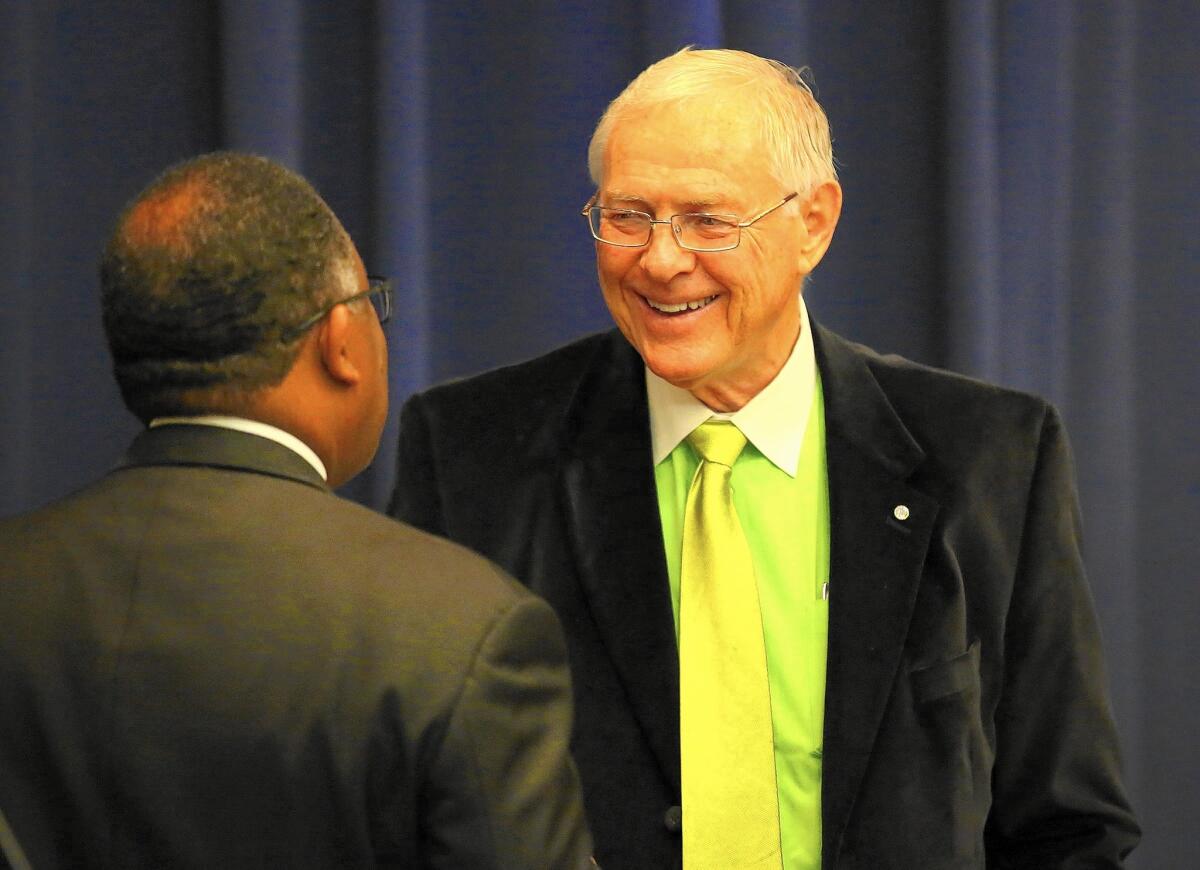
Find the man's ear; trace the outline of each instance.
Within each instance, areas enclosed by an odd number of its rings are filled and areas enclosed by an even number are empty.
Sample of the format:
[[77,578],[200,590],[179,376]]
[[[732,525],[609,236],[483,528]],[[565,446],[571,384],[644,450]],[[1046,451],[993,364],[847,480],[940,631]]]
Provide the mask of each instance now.
[[356,385],[361,379],[362,373],[355,361],[352,346],[354,335],[352,320],[353,316],[347,305],[340,304],[333,307],[328,314],[318,325],[318,348],[324,369],[334,381],[347,386]]
[[801,266],[806,274],[810,273],[822,259],[830,244],[840,214],[842,203],[842,192],[840,186],[836,181],[830,180],[821,184],[801,206],[801,213],[806,232],[805,239],[801,247]]

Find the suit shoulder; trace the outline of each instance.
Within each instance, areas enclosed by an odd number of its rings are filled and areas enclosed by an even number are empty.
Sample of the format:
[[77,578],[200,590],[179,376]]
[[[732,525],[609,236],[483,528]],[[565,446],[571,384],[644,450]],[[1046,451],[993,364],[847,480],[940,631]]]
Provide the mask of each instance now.
[[1056,411],[1047,401],[1034,395],[892,355],[886,355],[847,341],[826,330],[818,330],[817,345],[830,430],[870,451],[888,443],[888,455],[902,465],[919,452],[928,460],[927,469],[941,469],[948,477],[963,476],[968,469],[1003,466],[1013,473],[1037,459],[1045,444],[1066,440]]
[[939,421],[943,425],[969,424],[973,421],[992,426],[1005,422],[1020,428],[1038,427],[1049,417],[1057,419],[1057,412],[1046,399],[1031,393],[999,385],[957,372],[917,362],[895,354],[881,354],[863,345],[850,345],[864,360],[897,412],[907,421],[913,418]]
[[629,355],[637,356],[616,330],[591,335],[536,358],[430,388],[407,399],[400,413],[400,442],[402,462],[419,442],[422,450],[453,458],[456,464],[501,461],[495,445],[509,445],[508,457],[520,454],[535,463],[546,461],[545,451],[553,451],[575,399],[594,373],[610,370],[613,365],[630,364]]
[[555,400],[563,401],[573,394],[581,378],[599,356],[611,352],[616,339],[615,330],[589,335],[534,358],[436,385],[415,395],[412,400],[435,406],[451,405],[455,406],[472,405],[493,411],[499,406],[529,407],[530,402],[541,404]]
[[448,705],[467,679],[479,656],[496,653],[489,644],[502,637],[504,654],[531,662],[566,661],[559,623],[550,606],[485,557],[458,544],[347,501],[344,519],[349,523],[340,561],[330,571],[337,570],[345,580],[334,598],[324,598],[328,612],[343,614],[342,622],[373,648],[380,672],[424,673],[435,675],[438,688],[415,703],[426,704],[441,698],[434,706]]
[[397,583],[419,590],[428,587],[443,593],[447,587],[455,589],[457,594],[441,606],[460,606],[459,595],[470,597],[485,610],[505,610],[531,596],[527,589],[486,558],[459,544],[421,530],[407,523],[384,515],[362,505],[339,498],[339,522],[346,536],[345,557],[361,566],[346,565],[348,573],[356,567],[364,569],[360,576],[378,575],[383,582],[377,586],[367,585],[387,600],[397,595]]

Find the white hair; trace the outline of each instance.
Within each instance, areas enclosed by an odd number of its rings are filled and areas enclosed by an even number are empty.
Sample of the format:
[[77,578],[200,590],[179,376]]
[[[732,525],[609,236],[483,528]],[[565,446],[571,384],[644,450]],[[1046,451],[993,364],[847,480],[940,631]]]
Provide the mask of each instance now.
[[708,101],[717,92],[738,92],[739,100],[750,108],[766,151],[769,171],[781,185],[806,197],[824,182],[837,179],[828,121],[801,72],[782,63],[737,50],[723,49],[696,50],[688,47],[647,67],[608,107],[594,131],[588,150],[588,169],[594,184],[600,186],[605,150],[613,130],[626,116],[658,106]]

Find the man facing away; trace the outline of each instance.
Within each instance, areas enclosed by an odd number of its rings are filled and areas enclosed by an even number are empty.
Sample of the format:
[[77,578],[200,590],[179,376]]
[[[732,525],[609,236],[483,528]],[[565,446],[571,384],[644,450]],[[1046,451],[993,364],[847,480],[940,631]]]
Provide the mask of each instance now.
[[568,748],[572,698],[563,641],[552,610],[482,559],[331,494],[372,459],[387,413],[387,358],[380,320],[390,312],[390,286],[367,276],[350,238],[317,193],[297,175],[262,158],[222,152],[174,166],[139,195],[122,215],[102,259],[104,324],[123,398],[147,426],[114,472],[58,503],[0,523],[0,804],[33,867],[407,867],[561,868],[589,864],[590,844]]
[[472,547],[498,562],[555,606],[567,633],[578,723],[573,746],[601,863],[610,868],[813,868],[1118,867],[1139,836],[1122,787],[1092,605],[1080,560],[1075,492],[1066,438],[1055,411],[1039,399],[872,352],[810,321],[800,291],[830,244],[842,202],[825,115],[793,69],[743,52],[684,50],[647,68],[609,107],[592,137],[588,160],[597,191],[582,210],[595,241],[599,282],[617,329],[564,347],[544,357],[418,394],[403,409],[394,515]]

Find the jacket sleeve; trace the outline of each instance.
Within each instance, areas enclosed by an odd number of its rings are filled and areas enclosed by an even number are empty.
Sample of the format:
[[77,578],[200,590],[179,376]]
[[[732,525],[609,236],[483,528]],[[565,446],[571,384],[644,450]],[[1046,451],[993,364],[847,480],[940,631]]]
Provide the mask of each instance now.
[[1107,694],[1099,631],[1079,549],[1079,517],[1070,452],[1062,425],[1052,408],[1043,420],[1038,457],[1029,496],[1019,564],[1006,623],[1003,688],[996,714],[997,752],[993,776],[993,803],[985,834],[988,868],[1119,868],[1141,834],[1122,786],[1116,734]]
[[531,596],[524,596],[492,626],[477,648],[470,671],[451,712],[443,740],[434,757],[422,800],[422,840],[429,868],[493,868],[509,870],[591,867],[592,843],[584,815],[578,777],[568,752],[572,715],[572,699],[565,644],[556,618],[546,603]]

